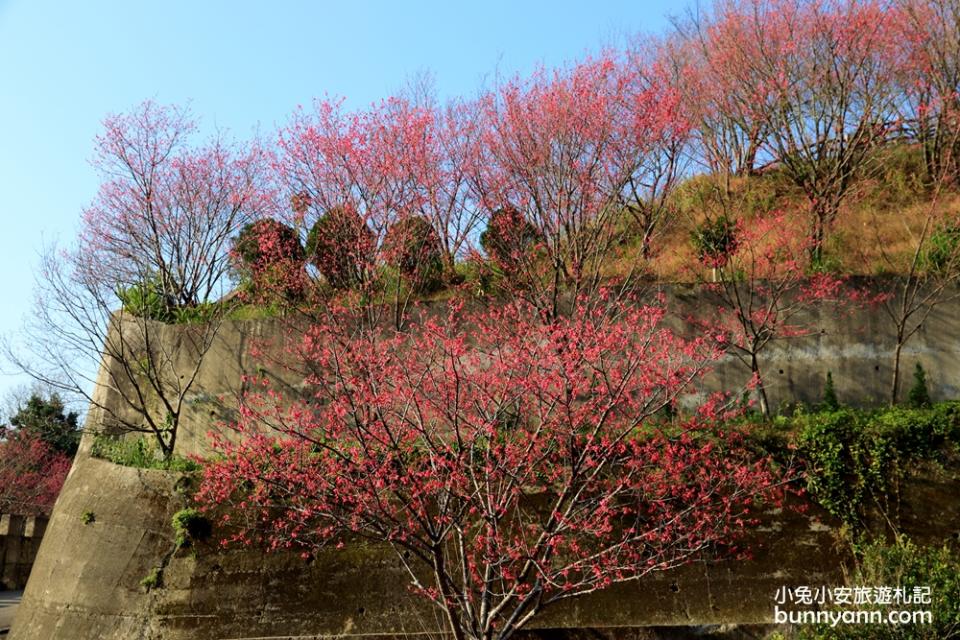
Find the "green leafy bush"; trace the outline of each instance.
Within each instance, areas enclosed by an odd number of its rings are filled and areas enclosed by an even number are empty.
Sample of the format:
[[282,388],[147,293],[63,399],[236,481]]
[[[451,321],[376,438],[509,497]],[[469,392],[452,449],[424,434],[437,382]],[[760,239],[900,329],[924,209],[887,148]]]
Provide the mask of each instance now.
[[116,293],[124,311],[138,317],[168,323],[176,322],[176,300],[166,292],[161,277],[154,275],[136,283],[119,287]]
[[922,547],[902,537],[889,546],[883,542],[874,542],[863,547],[856,568],[850,580],[850,586],[877,586],[902,587],[912,594],[914,587],[930,588],[931,604],[905,605],[898,603],[887,605],[869,605],[882,611],[884,616],[891,610],[929,610],[932,614],[932,624],[874,625],[817,625],[800,629],[798,636],[804,640],[941,640],[960,636],[960,556],[946,548]]
[[440,237],[429,221],[420,216],[410,216],[399,221],[389,229],[384,240],[383,253],[388,264],[409,280],[414,291],[421,293],[427,293],[435,290],[441,286],[443,281],[443,253]]
[[292,227],[270,217],[246,224],[233,240],[233,252],[238,267],[247,270],[254,270],[279,261],[304,259],[304,249],[296,230]]
[[161,567],[155,567],[140,581],[140,585],[145,588],[148,592],[153,589],[162,587],[162,581],[163,583],[162,575],[163,573]]
[[507,207],[495,210],[488,219],[486,228],[479,238],[481,247],[491,261],[508,276],[514,274],[525,258],[531,254],[542,240],[541,233],[516,209]]
[[182,472],[199,471],[200,467],[196,462],[180,456],[173,456],[168,459],[163,458],[157,447],[143,437],[133,438],[121,438],[103,435],[95,436],[91,449],[91,455],[120,465],[146,469],[153,469]]
[[960,226],[949,226],[937,230],[930,236],[926,253],[924,257],[924,266],[929,270],[935,272],[955,272],[960,266]]
[[691,233],[691,241],[697,253],[698,259],[702,264],[714,268],[724,267],[738,248],[737,224],[725,216],[720,216],[713,220],[707,220],[696,227]]
[[945,403],[930,409],[909,409],[897,407],[875,412],[856,411],[849,409],[798,416],[797,448],[806,466],[807,487],[815,499],[829,512],[855,528],[862,524],[869,507],[886,508],[897,492],[903,473],[918,461],[937,459],[946,447],[956,447],[960,430],[960,409],[956,403]]
[[212,523],[201,512],[194,508],[187,508],[177,512],[172,519],[172,525],[175,535],[175,541],[178,548],[188,547],[194,543],[208,539],[212,533]]
[[274,219],[265,218],[246,225],[233,240],[232,252],[235,270],[240,277],[243,288],[257,299],[264,298],[271,299],[276,296],[287,299],[297,299],[303,297],[305,281],[303,274],[305,252],[297,231],[292,227]]
[[355,212],[344,208],[335,208],[328,211],[317,220],[308,234],[306,250],[309,259],[331,286],[337,289],[347,289],[362,283],[366,273],[372,263],[375,239],[362,217]]
[[84,511],[81,515],[81,521],[84,525],[88,525],[94,523],[96,519],[95,514],[91,511]]
[[125,312],[141,318],[171,324],[203,323],[210,321],[222,306],[217,302],[210,302],[187,306],[178,306],[174,298],[166,293],[160,278],[153,276],[138,283],[118,288],[116,294]]

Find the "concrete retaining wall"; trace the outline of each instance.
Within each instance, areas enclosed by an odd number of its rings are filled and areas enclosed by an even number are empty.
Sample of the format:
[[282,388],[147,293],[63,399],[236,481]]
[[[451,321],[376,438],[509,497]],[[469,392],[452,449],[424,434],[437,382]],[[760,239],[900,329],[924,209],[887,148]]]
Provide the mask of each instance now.
[[[174,550],[171,516],[186,503],[177,488],[180,475],[121,467],[89,457],[88,432],[52,517],[10,636],[16,640],[102,639],[175,640],[356,633],[414,634],[439,629],[439,617],[405,592],[406,577],[390,551],[380,547],[350,545],[347,551],[330,551],[307,563],[297,556],[199,547],[192,552]],[[783,585],[838,584],[841,578],[832,524],[815,508],[803,515],[791,511],[760,514],[764,523],[749,543],[756,553],[752,561],[697,564],[611,589],[544,613],[535,626],[542,629],[566,629],[768,622],[773,592]],[[832,371],[840,400],[849,403],[875,403],[886,399],[894,341],[888,322],[874,310],[840,317],[825,309],[809,318],[812,336],[773,345],[762,360],[771,404],[818,400],[827,370]],[[275,342],[288,320],[276,319],[226,324],[201,368],[182,424],[177,450],[181,455],[206,451],[206,432],[219,421],[230,421],[243,374],[268,372],[281,384],[296,389],[302,377],[278,364],[251,358],[248,346],[260,342],[282,354]],[[960,396],[960,301],[943,306],[933,314],[905,351],[903,371],[909,373],[917,360],[924,364],[934,399]],[[931,506],[918,512],[914,529],[931,534],[931,521],[960,529],[960,506],[942,497],[958,494],[960,486],[929,480],[927,497],[915,503]],[[738,388],[749,374],[737,361],[720,362],[704,382],[703,390]],[[668,303],[676,320],[707,304],[699,291],[668,290]],[[140,581],[158,567],[163,569],[161,587],[147,590]],[[187,370],[194,356],[185,349],[171,350]],[[105,389],[99,399],[119,409],[120,399]],[[168,345],[177,345],[177,327],[163,327]],[[88,427],[101,428],[102,414],[90,411]],[[95,520],[84,524],[84,514],[90,512]]]
[[22,590],[26,584],[39,549],[48,521],[45,516],[27,516],[15,514],[0,514],[0,590]]
[[[773,409],[799,401],[813,403],[820,400],[827,371],[832,373],[839,401],[853,406],[888,403],[895,339],[892,324],[879,308],[867,309],[849,313],[825,306],[792,322],[808,327],[808,336],[772,342],[759,359],[770,403]],[[244,391],[241,379],[244,375],[268,373],[278,389],[298,390],[304,376],[286,367],[282,338],[296,322],[286,317],[225,323],[200,368],[188,401],[177,441],[177,452],[183,455],[208,452],[207,432],[219,423],[233,419],[237,396]],[[901,395],[905,397],[916,362],[926,369],[929,388],[934,400],[959,398],[960,390],[960,298],[938,307],[903,349]],[[717,305],[708,292],[698,288],[674,286],[661,289],[668,311],[668,322],[680,332],[693,331],[687,318],[702,318]],[[714,365],[712,370],[698,385],[701,393],[719,390],[737,391],[750,379],[749,370],[742,363],[729,356]],[[191,372],[196,357],[176,335],[183,327],[159,326],[152,339],[171,346],[166,352],[183,372]],[[103,400],[117,412],[124,406],[116,391],[103,390]],[[884,282],[869,281],[857,283],[859,287],[883,288]],[[95,429],[100,423],[97,412],[92,411],[88,421]],[[263,353],[255,358],[249,353],[253,344]]]
[[[438,631],[441,627],[439,615],[406,590],[407,576],[391,550],[375,545],[348,545],[344,551],[332,549],[307,562],[295,554],[269,554],[248,550],[223,551],[212,544],[175,552],[171,516],[186,503],[177,488],[182,475],[122,467],[80,454],[65,485],[13,625],[12,640],[178,640],[338,634],[406,634]],[[833,533],[818,511],[800,515],[789,510],[763,514],[764,524],[752,540],[756,558],[749,562],[699,563],[597,593],[545,612],[533,628],[565,629],[766,622],[770,616],[772,594],[783,584],[834,583],[839,580],[840,559],[833,550]],[[140,582],[156,568],[163,568],[160,586],[148,591]],[[94,521],[85,524],[84,513],[93,513]]]

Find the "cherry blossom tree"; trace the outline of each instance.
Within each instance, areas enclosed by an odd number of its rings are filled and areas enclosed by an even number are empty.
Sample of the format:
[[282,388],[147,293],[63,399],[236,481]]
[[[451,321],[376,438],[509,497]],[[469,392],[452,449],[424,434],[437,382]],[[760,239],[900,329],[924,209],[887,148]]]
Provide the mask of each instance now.
[[768,125],[768,109],[773,97],[771,84],[765,81],[755,63],[766,43],[752,32],[750,23],[738,14],[739,4],[718,1],[711,12],[699,11],[675,22],[676,33],[664,43],[659,54],[675,71],[676,84],[683,98],[683,104],[693,122],[692,133],[695,158],[713,175],[722,180],[727,192],[730,188],[730,181],[733,176],[755,173],[758,155],[763,151]]
[[633,224],[632,232],[639,236],[641,260],[653,259],[659,236],[667,230],[675,217],[671,201],[677,183],[687,168],[688,147],[693,131],[691,111],[681,89],[685,73],[684,69],[665,60],[662,51],[669,44],[661,40],[652,40],[648,38],[641,43],[636,43],[627,51],[626,62],[634,71],[634,92],[659,91],[672,112],[671,117],[664,121],[653,139],[646,141],[646,146],[627,152],[640,151],[640,158],[628,160],[637,164],[623,187],[620,203],[629,216]]
[[[651,186],[643,184],[645,162],[675,135],[679,97],[653,73],[644,73],[609,54],[551,74],[542,69],[529,78],[508,80],[482,99],[485,120],[477,188],[479,198],[487,212],[514,210],[532,225],[542,242],[517,267],[526,274],[524,295],[548,317],[557,317],[566,303],[600,287],[603,280],[603,263],[625,241],[627,228],[623,223],[623,199],[632,187],[647,193]],[[643,207],[649,203],[638,193],[636,205]]]
[[960,177],[960,149],[957,132],[960,127],[960,27],[960,3],[955,0],[902,0],[895,4],[894,19],[905,53],[900,61],[897,78],[903,97],[900,106],[903,124],[913,138],[919,142],[923,150],[928,179],[933,185],[944,175],[954,184]]
[[277,167],[286,189],[303,199],[307,206],[301,215],[318,217],[331,210],[344,209],[354,212],[361,218],[374,239],[367,252],[377,252],[388,230],[397,220],[413,211],[417,202],[415,185],[404,154],[411,147],[422,147],[422,136],[432,117],[428,111],[411,106],[399,98],[391,98],[362,111],[350,112],[343,108],[342,100],[317,100],[311,113],[300,108],[280,134]]
[[94,165],[102,179],[97,199],[84,211],[78,244],[82,249],[83,266],[93,277],[102,274],[112,288],[140,283],[146,274],[152,274],[172,306],[190,307],[214,300],[223,293],[230,262],[230,239],[242,226],[270,209],[270,201],[264,198],[266,179],[263,151],[256,145],[244,149],[230,145],[221,135],[198,147],[189,145],[197,124],[181,109],[145,102],[130,112],[106,118],[103,133],[97,138]]
[[39,434],[0,428],[0,513],[10,513],[22,515],[49,515],[69,471],[72,461],[70,456],[56,450],[42,439]]
[[107,431],[136,432],[152,436],[164,457],[172,455],[187,396],[228,306],[218,300],[229,288],[230,240],[246,222],[272,211],[272,197],[264,152],[256,145],[236,147],[219,135],[197,147],[191,142],[196,125],[184,111],[146,102],[127,114],[107,117],[102,135],[97,138],[94,165],[101,175],[101,188],[91,205],[83,212],[78,239],[64,249],[50,246],[42,257],[34,314],[18,341],[7,342],[7,356],[23,370],[54,389],[84,398],[100,414],[98,421]]
[[[403,295],[399,284],[391,288],[385,285],[382,270],[387,257],[383,255],[386,236],[399,222],[418,213],[424,197],[424,183],[435,178],[424,175],[436,170],[434,159],[426,160],[435,115],[431,110],[414,105],[402,98],[393,97],[361,111],[348,112],[338,100],[317,100],[312,111],[298,110],[280,134],[277,167],[281,183],[305,205],[297,212],[298,222],[305,218],[308,227],[338,220],[331,226],[346,232],[334,234],[337,240],[325,243],[325,255],[310,255],[312,261],[349,267],[349,287],[331,281],[336,288],[358,290],[363,297],[383,303],[393,302],[396,318],[402,317],[410,296]],[[366,308],[373,315],[385,306],[370,304]],[[308,254],[318,252],[308,239]]]
[[[760,134],[769,153],[808,199],[811,262],[821,260],[824,241],[853,185],[876,169],[879,158],[875,152],[898,127],[896,107],[900,96],[894,83],[899,47],[892,14],[882,3],[871,0],[812,0],[804,3],[785,0],[725,0],[716,6],[713,23],[707,28],[708,58],[719,66],[705,69],[711,82],[725,83],[712,94],[722,99],[712,112],[721,113],[725,124],[734,124],[731,149],[749,149]],[[727,134],[721,130],[720,140],[727,140]],[[717,139],[708,129],[708,138]]]
[[770,409],[761,372],[760,355],[775,340],[801,337],[814,332],[804,315],[815,306],[828,301],[838,301],[842,279],[826,273],[807,274],[806,257],[811,241],[792,227],[788,216],[781,212],[770,212],[750,221],[730,221],[724,218],[705,227],[694,237],[700,263],[712,269],[715,282],[706,283],[704,287],[718,298],[717,319],[710,323],[729,352],[750,369],[762,414],[769,415]]
[[476,235],[482,222],[482,210],[472,186],[472,177],[476,176],[483,122],[477,101],[454,100],[441,107],[432,106],[425,128],[416,139],[416,144],[407,146],[405,163],[412,176],[418,194],[416,207],[417,213],[432,224],[441,242],[445,275],[448,282],[456,279],[455,262],[475,247]]
[[941,305],[960,298],[960,218],[945,200],[945,191],[954,179],[954,165],[949,150],[960,147],[960,129],[953,129],[952,138],[943,133],[940,160],[929,166],[940,172],[933,178],[931,194],[922,216],[908,218],[904,215],[895,226],[883,221],[877,211],[873,211],[866,225],[865,239],[879,255],[879,267],[893,275],[888,290],[874,294],[872,302],[880,308],[895,330],[895,341],[889,399],[891,406],[899,401],[903,350],[908,341],[920,331],[931,314]]
[[547,325],[537,319],[537,308],[517,302],[467,316],[456,304],[447,316],[429,318],[409,332],[359,330],[349,318],[313,327],[295,343],[311,374],[306,381],[314,397],[293,401],[272,389],[247,397],[237,429],[243,438],[216,442],[221,456],[207,465],[197,499],[222,518],[229,542],[313,552],[358,538],[388,544],[408,570],[412,589],[442,610],[447,629],[455,638],[506,639],[551,604],[688,562],[722,543],[730,544],[747,523],[753,501],[778,499],[777,480],[767,463],[746,452],[734,434],[720,426],[725,414],[717,402],[706,403],[696,414],[673,423],[659,423],[654,414],[676,400],[715,355],[705,339],[682,340],[662,325],[664,310],[635,304],[587,309]]

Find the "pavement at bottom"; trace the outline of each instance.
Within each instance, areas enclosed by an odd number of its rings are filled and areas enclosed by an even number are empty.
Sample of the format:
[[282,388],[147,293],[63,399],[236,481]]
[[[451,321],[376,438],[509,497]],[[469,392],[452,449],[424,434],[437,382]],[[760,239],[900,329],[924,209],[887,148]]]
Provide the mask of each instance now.
[[23,591],[2,591],[0,594],[0,635],[5,635],[12,624],[14,614],[22,596]]

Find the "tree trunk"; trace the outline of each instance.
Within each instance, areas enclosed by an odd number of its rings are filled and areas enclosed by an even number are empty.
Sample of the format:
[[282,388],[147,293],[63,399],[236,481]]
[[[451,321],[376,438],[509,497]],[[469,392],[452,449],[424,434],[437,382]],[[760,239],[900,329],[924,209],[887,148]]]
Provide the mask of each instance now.
[[755,353],[751,355],[751,370],[756,381],[756,388],[760,406],[761,412],[764,417],[769,417],[770,413],[769,405],[759,366],[758,360]]
[[898,341],[895,349],[894,362],[891,386],[890,389],[890,402],[891,406],[896,405],[898,401],[900,381],[900,367],[903,342],[902,337],[898,335]]
[[452,601],[454,596],[447,587],[447,576],[442,552],[438,549],[433,549],[433,560],[434,578],[438,589],[445,602],[443,609],[446,615],[450,632],[454,640],[467,640],[465,632],[460,621],[454,612]]
[[824,227],[824,212],[818,208],[814,211],[813,218],[813,228],[811,232],[809,249],[811,266],[820,266],[823,256],[823,247],[825,234]]

